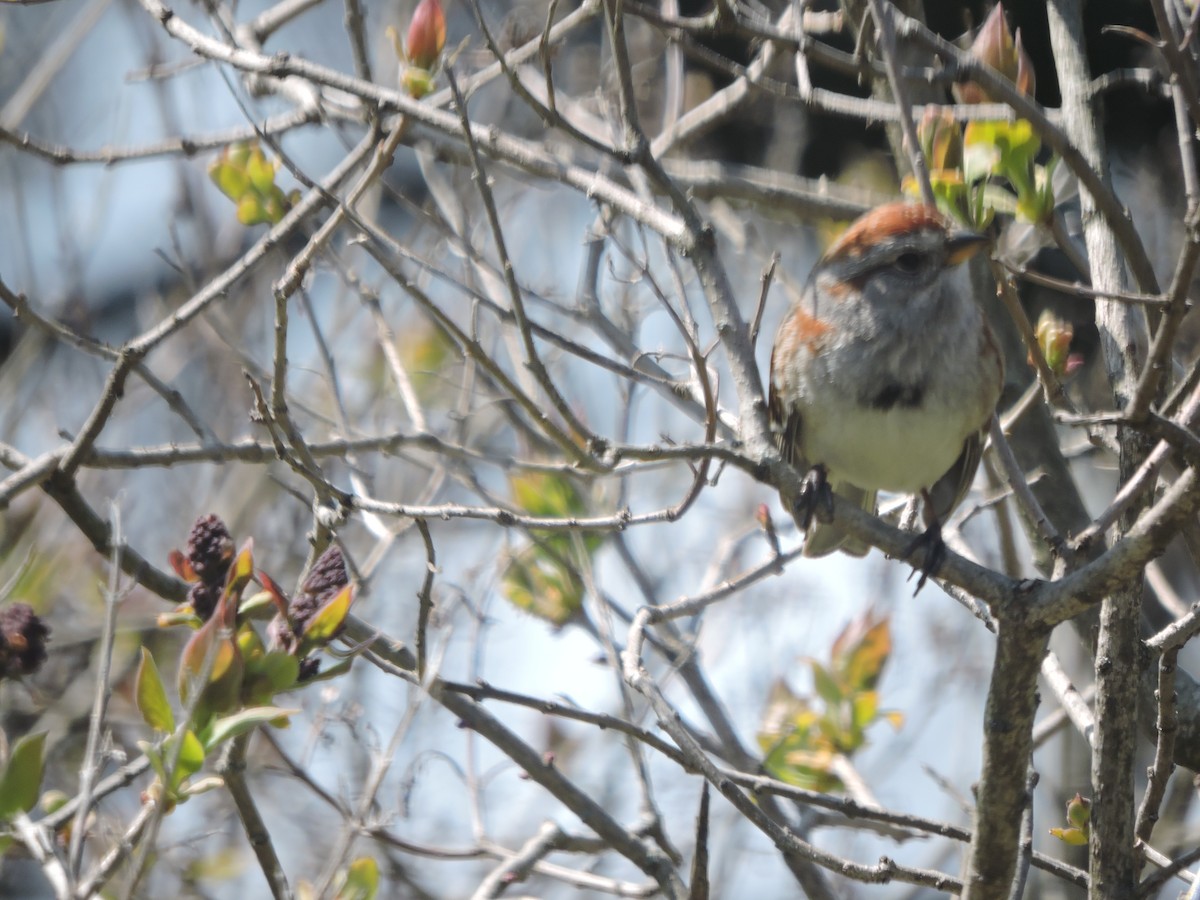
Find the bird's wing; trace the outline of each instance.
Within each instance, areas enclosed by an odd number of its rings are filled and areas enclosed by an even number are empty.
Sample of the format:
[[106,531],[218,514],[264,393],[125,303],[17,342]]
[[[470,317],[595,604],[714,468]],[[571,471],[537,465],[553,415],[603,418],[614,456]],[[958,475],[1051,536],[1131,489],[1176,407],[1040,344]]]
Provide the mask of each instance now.
[[969,491],[982,456],[985,439],[984,431],[979,431],[970,435],[965,442],[961,453],[949,470],[928,490],[931,511],[938,521],[944,523]]
[[771,429],[781,455],[796,471],[805,472],[810,468],[801,451],[802,416],[793,408],[787,409],[772,379],[769,393],[768,412]]
[[[768,408],[770,424],[781,455],[799,473],[806,474],[811,467],[801,451],[802,416],[798,411],[785,405],[772,379],[770,387]],[[809,524],[802,553],[809,557],[825,556],[840,549],[853,556],[862,557],[871,549],[870,545],[849,536],[834,523],[823,523],[815,519]],[[873,514],[876,503],[876,492],[861,489],[851,484],[834,479],[830,481],[830,488],[842,498]]]

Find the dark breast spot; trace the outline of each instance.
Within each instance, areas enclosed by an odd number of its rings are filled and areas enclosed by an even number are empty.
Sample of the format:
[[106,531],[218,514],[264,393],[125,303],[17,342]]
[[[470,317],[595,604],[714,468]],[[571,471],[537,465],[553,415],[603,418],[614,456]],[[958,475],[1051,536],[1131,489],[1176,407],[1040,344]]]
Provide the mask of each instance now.
[[866,394],[864,398],[865,404],[874,409],[886,411],[898,406],[904,408],[912,408],[922,404],[924,388],[922,385],[906,385],[893,381],[887,381],[881,387]]

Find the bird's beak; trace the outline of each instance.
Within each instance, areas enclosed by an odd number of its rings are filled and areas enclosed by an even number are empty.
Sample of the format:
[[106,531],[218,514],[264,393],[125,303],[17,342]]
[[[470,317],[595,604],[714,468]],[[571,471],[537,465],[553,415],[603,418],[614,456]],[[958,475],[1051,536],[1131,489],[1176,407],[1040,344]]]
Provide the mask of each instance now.
[[946,240],[947,258],[949,266],[956,266],[971,258],[981,249],[991,242],[987,235],[970,231],[957,231],[948,235]]

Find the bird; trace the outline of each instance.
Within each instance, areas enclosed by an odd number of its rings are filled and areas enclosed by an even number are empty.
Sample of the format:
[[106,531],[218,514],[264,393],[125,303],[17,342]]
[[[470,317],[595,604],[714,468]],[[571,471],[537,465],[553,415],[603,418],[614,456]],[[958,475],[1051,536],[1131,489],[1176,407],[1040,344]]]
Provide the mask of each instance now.
[[780,323],[771,357],[768,418],[780,454],[806,477],[792,513],[805,533],[804,556],[823,556],[839,549],[860,557],[870,548],[832,523],[832,492],[873,514],[879,490],[922,497],[926,531],[905,550],[906,559],[925,547],[918,590],[941,563],[945,553],[940,527],[969,489],[982,454],[986,428],[1001,396],[1004,362],[990,325],[975,298],[964,263],[988,244],[987,236],[955,226],[934,207],[919,203],[895,202],[878,206],[856,219],[819,259],[805,287]]

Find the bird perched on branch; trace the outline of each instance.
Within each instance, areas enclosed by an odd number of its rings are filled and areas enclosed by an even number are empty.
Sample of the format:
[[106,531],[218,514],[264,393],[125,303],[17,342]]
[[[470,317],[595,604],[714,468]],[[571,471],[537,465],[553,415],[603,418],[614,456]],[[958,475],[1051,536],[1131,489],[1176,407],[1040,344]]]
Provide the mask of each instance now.
[[961,264],[986,245],[986,236],[956,228],[931,206],[894,202],[877,208],[857,219],[819,260],[803,293],[784,318],[776,337],[771,363],[769,416],[782,456],[807,475],[793,514],[807,532],[804,554],[817,557],[839,549],[861,556],[869,549],[832,523],[831,491],[873,513],[878,490],[921,495],[927,529],[906,551],[909,557],[924,545],[921,582],[936,570],[944,553],[939,527],[968,491],[981,456],[985,429],[999,399],[1003,380],[1003,358]]

